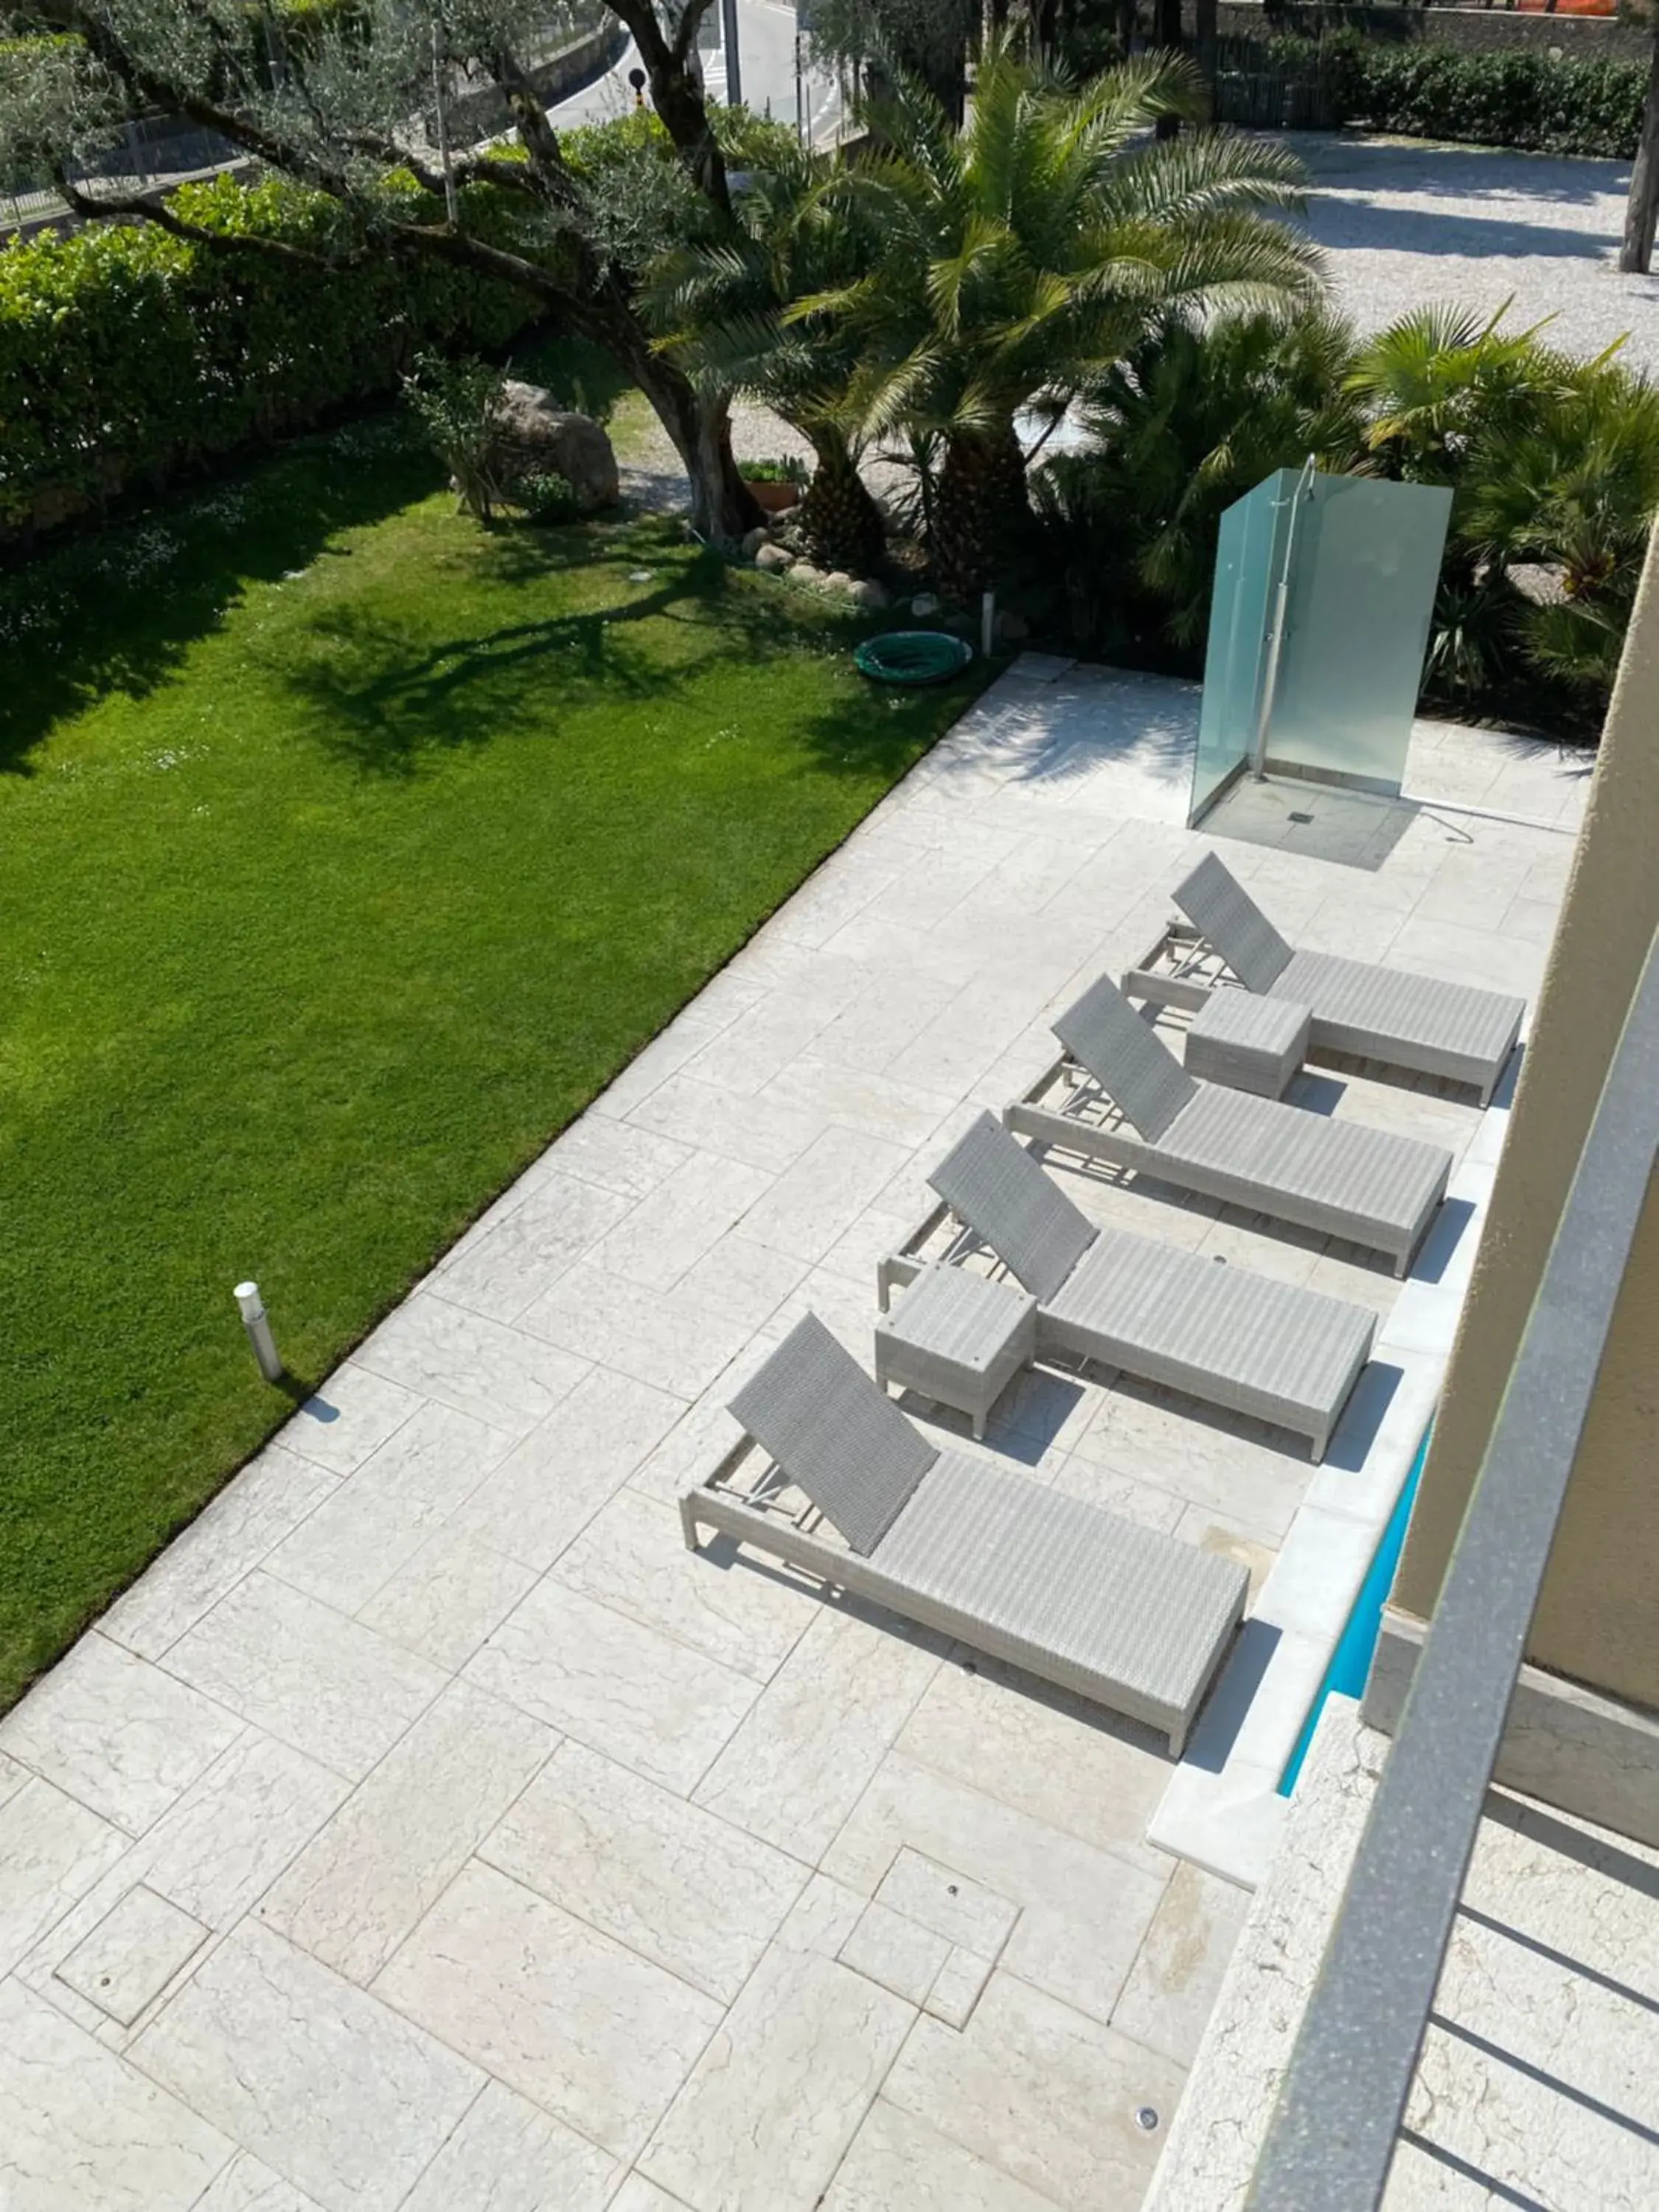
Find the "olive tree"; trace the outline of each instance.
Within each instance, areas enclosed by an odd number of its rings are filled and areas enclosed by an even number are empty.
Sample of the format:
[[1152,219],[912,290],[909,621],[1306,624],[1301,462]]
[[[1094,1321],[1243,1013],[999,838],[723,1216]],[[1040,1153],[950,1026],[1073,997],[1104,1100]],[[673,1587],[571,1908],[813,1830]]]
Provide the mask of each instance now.
[[[0,40],[10,40],[0,73],[0,167],[51,175],[74,210],[88,219],[144,219],[216,252],[272,252],[305,259],[304,250],[282,241],[229,240],[195,228],[159,196],[88,191],[76,177],[135,118],[163,112],[216,132],[255,160],[349,206],[356,218],[345,258],[432,255],[520,285],[572,330],[605,347],[647,397],[690,477],[694,526],[726,543],[759,518],[731,455],[727,395],[692,380],[655,347],[635,296],[635,270],[618,244],[618,180],[613,170],[598,179],[573,161],[533,84],[533,55],[550,33],[570,26],[569,0],[0,0]],[[605,0],[636,43],[690,222],[714,237],[733,224],[726,163],[702,94],[694,48],[708,0]],[[513,125],[512,141],[446,154],[437,86],[494,88]],[[383,190],[387,178],[408,172],[432,194],[430,212],[415,220]]]

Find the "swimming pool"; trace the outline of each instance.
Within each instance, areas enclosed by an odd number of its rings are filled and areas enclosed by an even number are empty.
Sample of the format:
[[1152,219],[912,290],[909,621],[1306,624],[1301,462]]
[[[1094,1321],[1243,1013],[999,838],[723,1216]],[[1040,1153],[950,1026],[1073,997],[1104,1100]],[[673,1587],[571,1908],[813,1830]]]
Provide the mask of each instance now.
[[1358,1698],[1362,1695],[1379,1633],[1382,1611],[1394,1579],[1432,1428],[1425,1431],[1395,1509],[1379,1541],[1378,1547],[1278,1786],[1279,1796],[1291,1796],[1324,1705],[1332,1692]]

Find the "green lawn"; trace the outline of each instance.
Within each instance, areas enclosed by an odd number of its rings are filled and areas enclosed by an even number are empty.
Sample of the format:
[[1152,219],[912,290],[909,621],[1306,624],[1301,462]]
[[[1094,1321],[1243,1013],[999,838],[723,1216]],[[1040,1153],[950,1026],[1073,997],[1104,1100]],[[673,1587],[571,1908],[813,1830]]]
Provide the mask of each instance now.
[[317,1380],[838,842],[959,710],[978,678],[931,694],[876,693],[851,670],[847,625],[764,580],[728,570],[663,525],[487,534],[458,517],[390,421],[315,441],[214,492],[33,563],[0,585],[0,1707],[59,1650],[286,1415],[289,1400],[258,1380],[228,1295],[236,1279],[258,1275],[295,1376]]

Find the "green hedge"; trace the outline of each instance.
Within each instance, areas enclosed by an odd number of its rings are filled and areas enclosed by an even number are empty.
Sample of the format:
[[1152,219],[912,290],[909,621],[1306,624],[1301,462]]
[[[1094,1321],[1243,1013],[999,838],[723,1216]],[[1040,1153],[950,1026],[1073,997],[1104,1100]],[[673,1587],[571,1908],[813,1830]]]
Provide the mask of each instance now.
[[1646,65],[1634,62],[1559,59],[1532,49],[1468,52],[1432,43],[1394,44],[1343,31],[1316,41],[1286,38],[1268,42],[1276,59],[1294,69],[1321,72],[1339,121],[1363,123],[1382,132],[1547,153],[1628,159],[1635,151],[1648,79]]
[[[123,490],[154,487],[211,459],[307,426],[342,405],[389,389],[423,345],[499,349],[541,312],[533,298],[514,288],[427,257],[377,254],[360,268],[327,273],[252,248],[238,254],[180,240],[149,225],[94,226],[0,249],[0,534],[47,526]],[[325,197],[279,179],[248,186],[222,179],[180,189],[173,204],[192,222],[229,238],[258,234],[313,249],[354,244],[353,217]],[[403,215],[419,212],[422,198],[411,184],[400,192]]]

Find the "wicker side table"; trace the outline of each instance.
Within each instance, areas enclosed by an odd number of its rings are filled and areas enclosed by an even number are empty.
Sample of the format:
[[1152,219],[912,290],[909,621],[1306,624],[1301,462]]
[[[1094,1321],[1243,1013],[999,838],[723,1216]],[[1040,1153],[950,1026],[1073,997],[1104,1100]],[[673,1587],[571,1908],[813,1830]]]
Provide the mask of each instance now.
[[983,1437],[988,1413],[1000,1393],[1035,1354],[1037,1301],[1012,1284],[969,1273],[957,1267],[933,1265],[923,1269],[891,1312],[879,1319],[875,1330],[875,1378],[884,1389],[896,1385],[969,1414],[975,1437]]
[[1195,1015],[1188,1031],[1185,1059],[1187,1072],[1196,1077],[1274,1099],[1281,1099],[1303,1064],[1308,1047],[1311,1019],[1310,1007],[1295,1001],[1256,995],[1237,988],[1213,990]]

